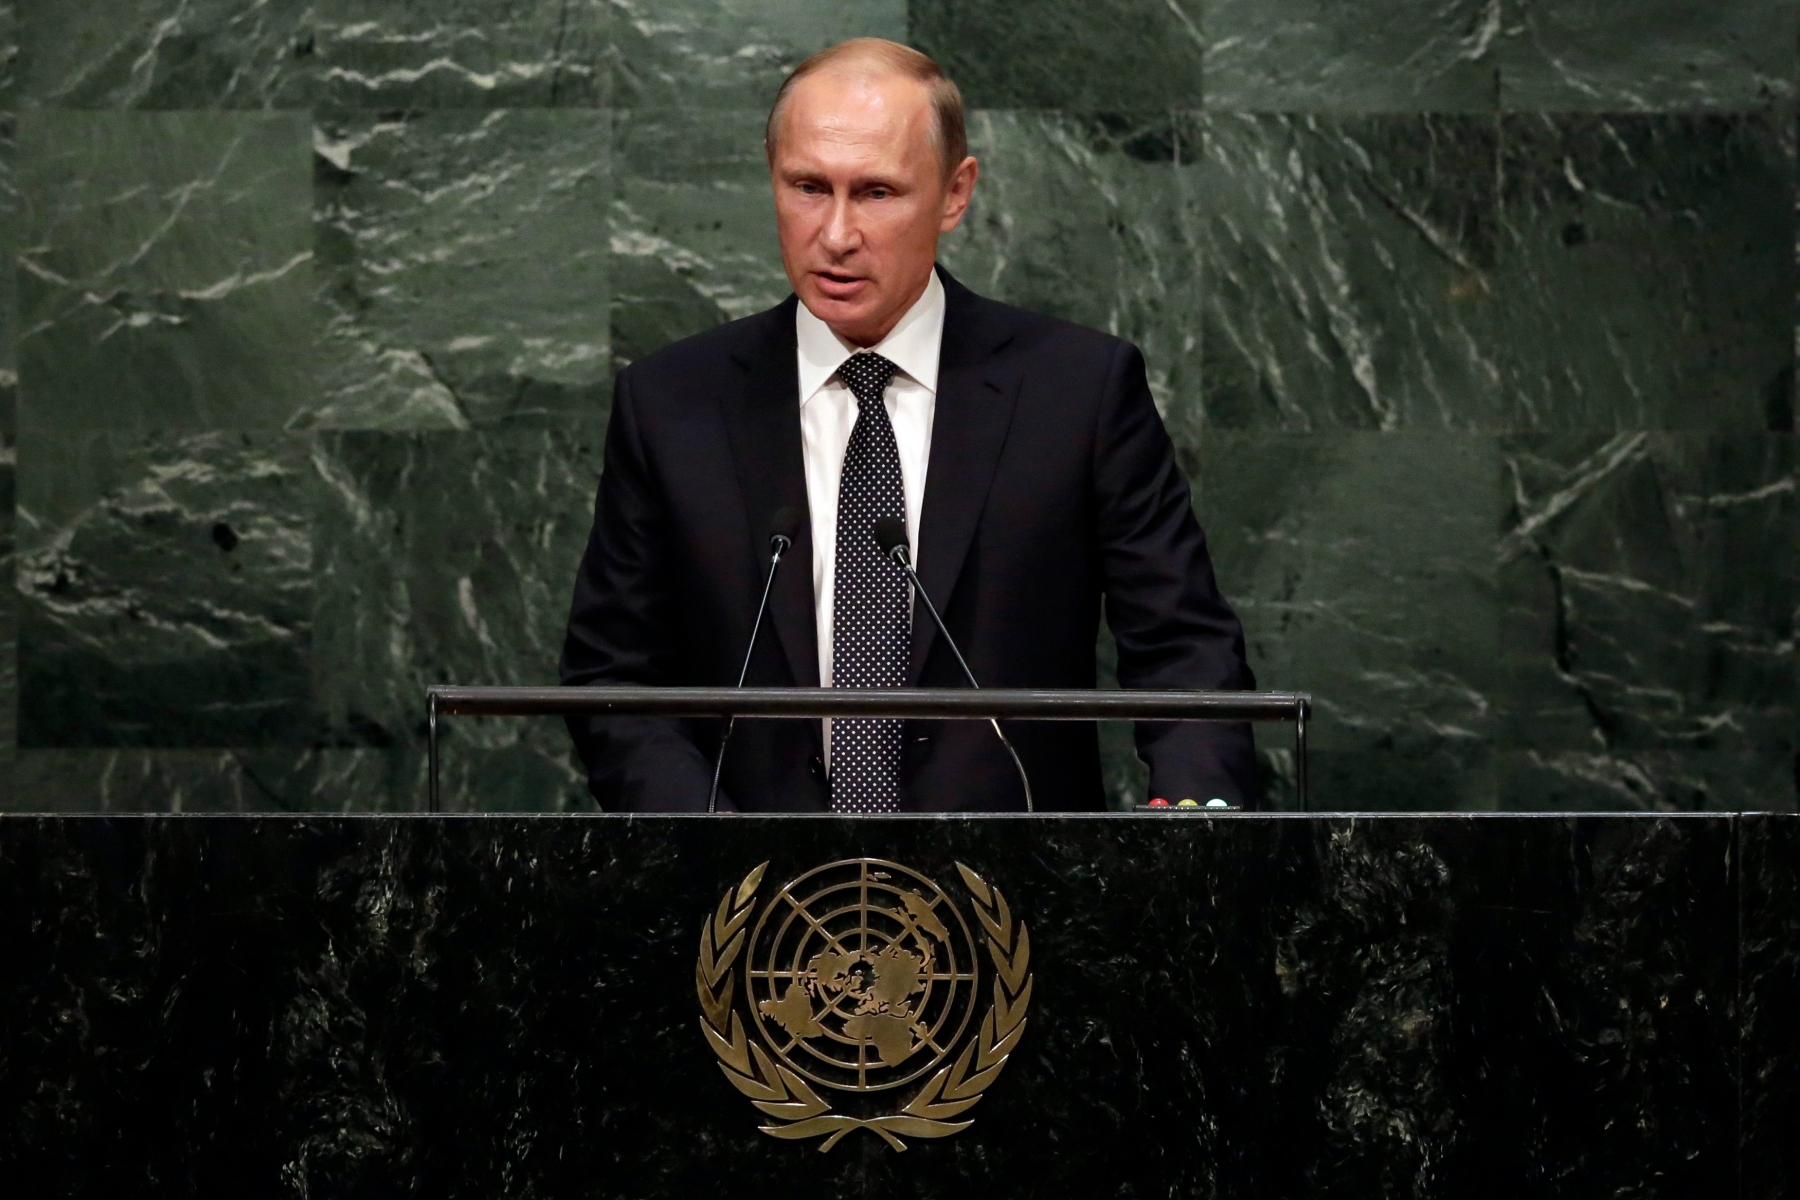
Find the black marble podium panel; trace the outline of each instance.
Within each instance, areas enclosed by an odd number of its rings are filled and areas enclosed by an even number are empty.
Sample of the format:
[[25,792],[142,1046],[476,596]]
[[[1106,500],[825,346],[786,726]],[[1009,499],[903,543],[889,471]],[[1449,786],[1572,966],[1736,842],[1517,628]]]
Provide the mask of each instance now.
[[[1788,1127],[1799,1091],[1800,818],[1655,816],[1291,817],[1060,816],[1055,818],[201,817],[0,818],[0,1112],[0,1166],[55,1196],[828,1196],[837,1197],[1537,1197],[1786,1195],[1800,1170]],[[700,929],[722,894],[765,858],[773,880],[852,854],[895,859],[948,882],[962,860],[1003,890],[1031,931],[1036,992],[1025,1040],[962,1134],[897,1153],[860,1131],[829,1152],[758,1133],[759,1116],[721,1075],[702,1037],[692,980]]]
[[1800,1195],[1800,818],[1760,814],[1741,817],[1742,877],[1742,925],[1743,1197],[1764,1200]]

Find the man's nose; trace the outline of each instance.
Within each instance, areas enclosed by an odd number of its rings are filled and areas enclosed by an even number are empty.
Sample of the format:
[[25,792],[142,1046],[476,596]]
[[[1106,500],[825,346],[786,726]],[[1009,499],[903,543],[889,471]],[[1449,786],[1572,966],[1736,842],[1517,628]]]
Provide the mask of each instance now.
[[834,198],[821,233],[821,241],[824,248],[835,256],[842,256],[852,252],[860,246],[860,235],[848,197],[840,195]]

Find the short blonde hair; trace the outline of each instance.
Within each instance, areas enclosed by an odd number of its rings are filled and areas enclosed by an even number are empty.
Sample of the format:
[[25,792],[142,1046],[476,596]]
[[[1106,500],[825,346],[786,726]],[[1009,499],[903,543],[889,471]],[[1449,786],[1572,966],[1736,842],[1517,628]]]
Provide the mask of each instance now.
[[773,162],[777,126],[790,92],[802,78],[847,60],[871,65],[904,75],[927,86],[933,114],[932,141],[940,153],[945,178],[949,176],[968,154],[964,103],[959,90],[931,57],[915,49],[886,39],[863,36],[841,42],[809,56],[790,73],[777,91],[765,128],[765,153]]

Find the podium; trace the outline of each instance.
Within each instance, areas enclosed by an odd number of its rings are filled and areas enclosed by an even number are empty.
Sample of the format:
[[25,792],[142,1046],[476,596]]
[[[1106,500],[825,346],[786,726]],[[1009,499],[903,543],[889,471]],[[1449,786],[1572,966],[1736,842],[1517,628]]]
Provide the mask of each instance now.
[[[1800,819],[1793,816],[1388,816],[1204,814],[967,817],[305,816],[0,817],[2,1159],[19,1194],[71,1196],[1040,1197],[1784,1196],[1800,1190],[1792,1117],[1800,1103]],[[884,1083],[924,1065],[906,1084],[860,1094],[810,1080],[832,1069],[783,1028],[859,1029]],[[872,1129],[973,1046],[968,1068],[923,1105],[959,1130]],[[792,1104],[866,1124],[788,1138],[764,1132],[813,1117],[759,1108],[742,1075]],[[881,938],[850,940],[839,917],[860,887],[880,885],[887,917]],[[768,931],[803,912],[839,934],[795,950]],[[916,1017],[912,1033],[881,1048],[874,1017]],[[982,1081],[982,1058],[1017,1031],[1000,1070]],[[749,1072],[729,1070],[735,1015]]]

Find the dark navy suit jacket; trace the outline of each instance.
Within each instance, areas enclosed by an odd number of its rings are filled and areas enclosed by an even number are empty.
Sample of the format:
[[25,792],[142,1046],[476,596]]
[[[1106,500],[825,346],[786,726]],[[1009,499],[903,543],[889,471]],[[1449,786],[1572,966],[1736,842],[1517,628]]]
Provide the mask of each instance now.
[[[919,573],[983,687],[1092,688],[1096,677],[1095,642],[1103,607],[1117,642],[1119,682],[1127,688],[1251,689],[1240,624],[1218,589],[1186,482],[1151,396],[1140,351],[1121,339],[979,297],[941,271],[948,301],[920,535]],[[794,296],[772,309],[677,342],[618,373],[592,533],[577,576],[560,676],[566,684],[734,685],[766,570],[771,519],[781,506],[806,507],[797,376]],[[587,717],[569,721],[596,799],[606,810],[704,810],[721,722]],[[905,723],[902,803],[912,811],[1020,809],[1024,799],[1010,760],[985,722],[920,720]],[[744,811],[821,811],[828,806],[817,720],[740,720],[725,761],[722,804]],[[1152,795],[1255,800],[1254,749],[1247,724],[1155,723],[1138,727],[1138,750],[1150,765]],[[819,681],[809,528],[805,522],[774,583],[770,615],[749,668],[749,685],[817,687]],[[1007,722],[1042,811],[1103,808],[1096,730],[1087,724]],[[963,687],[960,670],[922,609],[913,619],[909,684]]]

